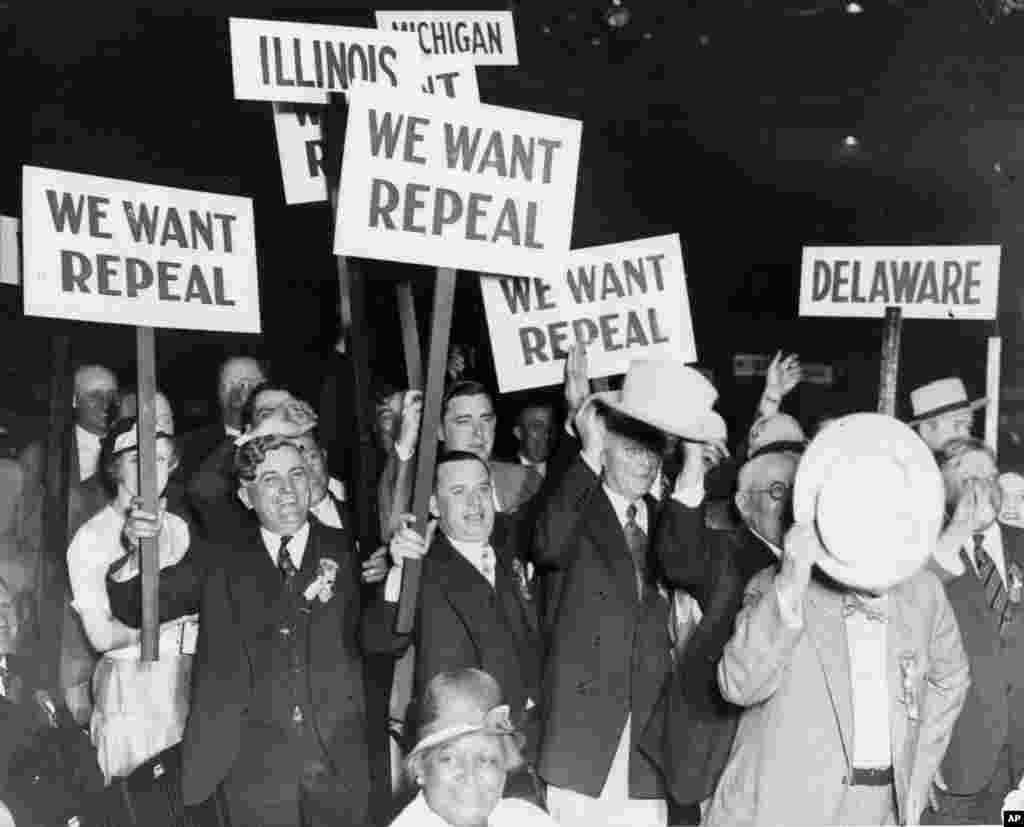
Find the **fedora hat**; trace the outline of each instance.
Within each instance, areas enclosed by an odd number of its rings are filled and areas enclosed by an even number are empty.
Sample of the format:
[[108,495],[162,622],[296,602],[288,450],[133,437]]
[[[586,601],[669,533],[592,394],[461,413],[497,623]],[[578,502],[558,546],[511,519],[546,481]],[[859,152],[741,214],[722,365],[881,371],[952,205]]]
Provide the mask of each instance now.
[[470,734],[481,733],[511,737],[520,749],[526,739],[511,723],[509,706],[501,703],[501,690],[494,678],[482,670],[469,668],[436,675],[425,688],[425,705],[431,711],[418,730],[418,739],[407,760],[428,750]]
[[640,359],[631,362],[621,390],[591,394],[587,401],[600,400],[617,413],[669,434],[696,441],[706,441],[723,438],[726,432],[724,420],[712,410],[719,394],[711,383],[699,370],[680,362]]
[[984,398],[969,401],[964,384],[958,377],[947,377],[924,385],[911,391],[910,398],[912,413],[911,425],[917,425],[929,419],[959,410],[966,409],[973,411],[985,406],[988,400]]
[[942,524],[944,504],[944,484],[935,459],[925,443],[906,424],[884,414],[859,413],[838,418],[812,440],[802,458],[794,482],[793,508],[796,522],[814,524],[826,552],[817,565],[836,582],[867,592],[880,593],[916,573],[933,553]]

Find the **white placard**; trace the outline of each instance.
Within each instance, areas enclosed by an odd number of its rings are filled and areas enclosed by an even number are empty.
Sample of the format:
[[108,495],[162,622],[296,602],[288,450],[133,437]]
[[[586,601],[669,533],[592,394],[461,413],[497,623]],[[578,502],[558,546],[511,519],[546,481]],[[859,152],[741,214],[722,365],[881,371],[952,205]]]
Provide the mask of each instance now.
[[483,276],[481,284],[499,385],[501,393],[561,383],[567,347],[578,340],[587,343],[589,372],[592,378],[624,373],[632,359],[646,357],[692,362],[697,360],[686,279],[679,237],[675,234],[622,243],[575,250],[552,278],[521,279]]
[[0,216],[0,284],[16,285],[20,284],[21,261],[18,235],[20,223],[17,218],[6,216]]
[[436,96],[412,95],[381,88],[356,87],[351,94],[342,164],[334,250],[336,254],[513,275],[557,272],[568,258],[572,224],[582,122],[489,105],[470,106]]
[[512,11],[478,11],[456,12],[422,11],[376,11],[377,26],[383,30],[416,33],[420,47],[424,55],[459,55],[468,57],[477,65],[517,66],[518,62],[517,46]]
[[[328,196],[324,167],[325,145],[321,121],[322,107],[300,104],[274,103],[274,122],[286,204],[291,205],[326,201]],[[461,58],[441,58],[422,61],[421,68],[423,75],[421,91],[472,103],[479,103],[479,93],[475,67]]]
[[235,99],[327,104],[331,93],[346,93],[355,86],[365,84],[392,87],[414,87],[421,82],[421,55],[416,37],[408,32],[391,32],[378,29],[234,18],[229,21]]
[[883,317],[887,306],[900,307],[904,318],[991,320],[997,316],[1001,246],[995,245],[960,246],[805,247],[803,251],[800,294],[800,316]]
[[258,286],[252,202],[247,198],[158,186],[29,166],[23,167],[24,305],[26,315],[153,327],[257,333],[260,329]]

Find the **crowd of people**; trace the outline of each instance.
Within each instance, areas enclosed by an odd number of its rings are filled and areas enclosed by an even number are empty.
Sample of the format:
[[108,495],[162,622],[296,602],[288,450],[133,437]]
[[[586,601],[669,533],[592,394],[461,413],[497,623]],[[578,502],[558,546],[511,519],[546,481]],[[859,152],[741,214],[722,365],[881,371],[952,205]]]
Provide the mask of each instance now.
[[[523,404],[511,428],[519,449],[509,461],[493,456],[498,423],[494,394],[452,357],[437,433],[422,433],[422,393],[391,389],[376,400],[377,480],[332,477],[324,432],[335,425],[254,359],[232,355],[219,367],[220,420],[181,436],[168,398],[156,395],[157,509],[146,510],[140,497],[138,401],[106,366],[82,365],[74,375],[73,432],[69,435],[66,566],[41,562],[47,488],[41,443],[28,444],[0,471],[0,825],[471,826],[999,824],[1024,775],[1024,540],[1019,474],[1001,473],[994,452],[972,433],[978,401],[952,376],[911,391],[912,422],[862,412],[818,421],[812,436],[781,406],[803,376],[798,356],[775,355],[749,428],[731,441],[709,375],[689,365],[635,360],[617,390],[593,390],[584,346],[575,345],[566,360],[562,407],[539,397]],[[154,537],[159,559],[159,660],[143,660],[140,540]],[[47,576],[64,583],[59,653],[41,652],[32,634]],[[424,439],[440,441],[426,526],[410,514],[418,447]],[[360,548],[349,491],[374,484],[378,543]],[[422,563],[411,631],[395,630],[409,560]],[[395,664],[410,661],[407,710]],[[391,753],[392,778],[380,777],[381,753]],[[49,657],[60,663],[53,680],[38,665]]]

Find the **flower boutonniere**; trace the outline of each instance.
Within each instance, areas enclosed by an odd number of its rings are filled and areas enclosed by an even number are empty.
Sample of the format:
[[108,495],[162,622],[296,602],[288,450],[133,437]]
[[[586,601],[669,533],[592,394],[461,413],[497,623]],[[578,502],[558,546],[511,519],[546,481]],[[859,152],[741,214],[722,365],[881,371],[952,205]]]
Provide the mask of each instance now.
[[918,722],[920,718],[920,708],[917,685],[918,673],[917,653],[912,651],[900,653],[899,662],[901,675],[902,691],[901,701],[907,707],[907,717],[910,722]]
[[304,597],[308,602],[317,598],[323,603],[329,602],[334,593],[334,587],[339,567],[338,563],[330,558],[320,558],[318,562],[318,575],[309,585],[304,592]]
[[1024,592],[1024,574],[1017,562],[1012,562],[1009,567],[1008,578],[1009,582],[1008,595],[1009,601],[1014,604],[1020,604],[1022,597],[1022,592]]

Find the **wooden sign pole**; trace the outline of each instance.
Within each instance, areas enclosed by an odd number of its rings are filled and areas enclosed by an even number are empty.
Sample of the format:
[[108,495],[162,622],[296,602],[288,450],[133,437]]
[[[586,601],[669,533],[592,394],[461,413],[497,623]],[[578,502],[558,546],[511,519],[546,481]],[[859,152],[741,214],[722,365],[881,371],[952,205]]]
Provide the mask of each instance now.
[[[455,284],[455,269],[438,267],[433,301],[425,393],[414,489],[413,508],[417,530],[425,535],[437,450],[436,433],[439,425],[452,319]],[[407,634],[412,629],[416,611],[422,563],[408,559],[403,566],[402,589],[396,621],[396,633]]]
[[896,410],[902,318],[902,310],[898,307],[886,307],[880,369],[878,412],[896,417]]
[[[139,489],[143,510],[153,514],[158,514],[158,499],[156,465],[156,414],[155,405],[156,383],[155,356],[155,336],[153,327],[137,327],[137,349]],[[141,656],[143,661],[159,661],[159,609],[158,600],[159,578],[159,552],[156,538],[144,538],[139,541],[142,598]]]
[[999,433],[1000,381],[1002,338],[995,329],[994,334],[987,338],[986,396],[988,400],[985,415],[985,441],[994,453],[998,453]]
[[412,389],[423,390],[423,378],[422,355],[420,339],[416,316],[415,303],[411,284],[406,281],[396,285],[396,295],[402,331],[403,345],[407,375],[408,387]]

